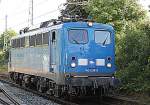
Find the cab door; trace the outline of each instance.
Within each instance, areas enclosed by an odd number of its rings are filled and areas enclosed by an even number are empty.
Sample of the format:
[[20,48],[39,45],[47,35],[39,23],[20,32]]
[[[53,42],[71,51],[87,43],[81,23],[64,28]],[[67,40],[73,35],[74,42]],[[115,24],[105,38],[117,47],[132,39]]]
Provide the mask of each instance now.
[[56,56],[57,58],[56,53],[56,37],[57,31],[56,30],[52,30],[50,36],[50,72],[55,72],[56,70]]

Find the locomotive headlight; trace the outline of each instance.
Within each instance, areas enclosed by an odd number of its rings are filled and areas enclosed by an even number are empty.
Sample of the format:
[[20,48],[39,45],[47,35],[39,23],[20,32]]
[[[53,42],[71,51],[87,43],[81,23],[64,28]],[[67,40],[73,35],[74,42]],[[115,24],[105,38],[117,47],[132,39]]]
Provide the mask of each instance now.
[[107,67],[111,68],[113,66],[111,65],[113,64],[109,63],[108,62]]
[[72,68],[76,67],[76,63],[72,62],[74,63],[71,63],[71,66]]
[[90,22],[87,22],[88,26],[92,27],[93,26],[93,22],[92,21],[88,21]]

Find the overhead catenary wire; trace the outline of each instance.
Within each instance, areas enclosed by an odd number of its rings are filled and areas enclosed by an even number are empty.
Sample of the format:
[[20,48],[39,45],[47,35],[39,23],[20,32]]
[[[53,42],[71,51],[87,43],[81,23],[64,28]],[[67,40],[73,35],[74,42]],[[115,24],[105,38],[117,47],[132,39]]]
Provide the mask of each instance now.
[[[18,17],[19,19],[18,15],[25,14],[23,13],[28,12],[28,8],[20,10],[20,9],[20,7],[16,8],[15,9],[15,10],[19,10],[19,11],[14,12],[7,14],[9,18],[12,17],[10,18],[14,18]],[[46,3],[45,1],[42,1],[33,5],[36,6],[40,5],[40,6]],[[0,21],[5,21],[5,15],[4,18],[1,18]],[[47,1],[49,0],[45,0]]]
[[[28,12],[28,8],[21,10],[20,9],[20,7],[16,8],[15,9],[15,10],[20,10],[15,12],[14,12],[7,14],[8,18],[10,18],[13,19],[11,18],[19,19],[20,18],[19,15],[24,14],[26,12]],[[34,4],[34,6],[42,5],[46,3],[45,0],[43,2],[43,0],[41,2],[37,3]],[[1,21],[5,22],[5,15],[4,18],[0,18],[0,22],[3,22]],[[49,0],[46,0],[47,1]],[[16,17],[17,17],[18,18],[16,18]],[[22,23],[22,22],[21,21],[21,23]]]
[[[40,15],[35,17],[36,18],[32,18],[35,20],[39,18],[50,14],[60,10],[60,8],[61,10],[60,5],[62,5],[62,2],[58,7],[58,8],[53,10]],[[24,24],[28,22],[28,20],[24,21],[20,23],[16,24],[18,25],[10,26],[11,28],[21,26],[19,25]],[[39,23],[41,23],[40,21]],[[36,22],[36,24],[37,24],[37,23]]]
[[[88,1],[87,2],[85,1],[83,2],[75,2],[61,3],[58,7],[58,9],[60,10],[63,9],[59,7],[62,5],[64,6],[67,5],[87,5]],[[25,12],[26,11],[28,11],[28,7],[27,9],[23,9],[22,11],[16,12],[17,14],[15,14],[15,16],[21,14]],[[40,2],[36,4],[33,5],[35,6],[45,4],[45,1],[41,2]],[[14,17],[14,13],[12,13],[13,15]],[[19,9],[19,8],[18,7],[18,9]],[[18,13],[19,13],[20,14],[18,14]]]
[[[62,8],[61,9],[60,5],[66,6],[67,5],[86,5],[81,3],[82,2],[75,2],[77,3],[73,2],[74,3],[68,2],[70,3],[61,3],[58,7],[58,8],[53,10],[40,15],[35,17],[36,18],[32,18],[35,20],[44,16],[48,15],[57,11],[60,11]],[[24,20],[26,21],[21,22],[16,25],[12,26],[9,26],[9,28],[13,28],[18,27],[24,24],[27,24],[28,20]],[[75,9],[70,11],[69,13],[73,12],[76,8],[77,9],[76,7]],[[40,4],[39,2],[37,5]],[[41,23],[40,21],[38,24]],[[86,1],[86,3],[87,3],[87,2]]]
[[[9,15],[8,13],[9,17],[14,18],[18,17],[18,15],[20,15],[26,12],[28,12],[29,8],[25,8],[27,9],[24,9],[20,11],[14,12],[10,14]],[[47,2],[43,1],[35,4],[33,5],[36,6],[40,5],[40,6],[46,3]],[[19,8],[18,7],[18,9],[19,9]],[[17,9],[16,8],[16,10],[17,10]]]
[[[47,12],[34,18],[35,19],[39,18],[46,15],[56,11],[59,9],[55,9],[55,10]],[[15,18],[19,15],[23,13],[24,13],[24,11],[27,11],[28,13],[27,9],[24,9],[22,12],[21,10],[19,14],[19,12],[16,14],[13,13],[13,17],[11,17],[12,18],[10,19]],[[19,24],[12,26],[8,26],[11,27],[16,27],[22,25],[20,24],[24,24],[28,22],[29,21],[25,21],[18,23]],[[37,6],[35,5],[40,5],[45,3],[45,1],[41,2],[40,2],[36,4],[33,5]],[[1,22],[5,22],[5,18],[1,18],[0,21]],[[9,13],[8,18],[9,16],[9,19],[11,15]],[[20,18],[19,16],[18,18]]]
[[[57,11],[59,10],[57,9],[50,11],[40,15],[32,19],[34,19],[35,20],[41,17],[48,15]],[[20,23],[16,24],[18,25],[10,26],[12,29],[13,27],[17,27],[28,22],[28,20],[24,21]],[[40,21],[39,23],[41,23]],[[36,24],[37,24],[37,23],[36,22]]]
[[[10,14],[8,15],[16,15],[14,16],[21,14],[23,14],[26,10],[28,13],[28,7],[20,11],[20,8],[20,7],[16,8],[15,9],[15,10],[19,10],[19,11],[13,12]],[[46,3],[45,1],[41,1],[43,2],[35,3],[34,2],[34,6],[42,5]],[[45,0],[47,1],[49,0]]]

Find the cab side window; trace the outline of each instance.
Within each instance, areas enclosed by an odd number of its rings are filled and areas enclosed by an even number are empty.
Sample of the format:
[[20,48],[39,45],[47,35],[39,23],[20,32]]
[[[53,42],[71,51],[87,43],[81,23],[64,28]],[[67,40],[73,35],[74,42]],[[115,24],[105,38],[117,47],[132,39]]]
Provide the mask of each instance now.
[[42,45],[42,34],[37,34],[36,37],[36,45]]
[[49,42],[49,32],[45,32],[47,33],[43,33],[43,42],[42,40],[43,44],[47,44],[48,46]]
[[20,39],[16,39],[17,43],[17,46],[15,47],[19,48],[20,46],[21,39],[20,41]]
[[52,45],[54,45],[56,44],[56,31],[54,31],[56,30],[52,31],[51,35],[52,33],[51,40]]
[[29,45],[31,46],[35,46],[36,36],[37,35],[33,35],[29,37]]
[[25,47],[25,37],[21,38],[20,48],[21,47]]
[[11,39],[11,47],[14,48],[15,48],[15,42],[16,44],[15,40],[16,41],[14,38],[12,41]]

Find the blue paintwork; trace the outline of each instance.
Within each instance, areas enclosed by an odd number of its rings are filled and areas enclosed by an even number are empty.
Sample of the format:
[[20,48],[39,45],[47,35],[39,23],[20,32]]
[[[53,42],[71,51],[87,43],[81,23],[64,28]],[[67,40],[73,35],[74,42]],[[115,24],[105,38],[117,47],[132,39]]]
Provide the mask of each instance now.
[[[88,76],[92,75],[96,73],[96,74],[112,74],[114,73],[116,69],[115,68],[115,49],[114,44],[115,46],[114,30],[112,26],[104,24],[94,23],[92,27],[89,27],[86,22],[72,22],[70,23],[64,23],[63,25],[64,31],[62,40],[63,50],[63,54],[62,55],[64,59],[63,59],[62,63],[66,73],[71,73],[72,75],[75,73],[79,73],[77,74],[83,73],[87,73]],[[73,44],[68,41],[68,30],[70,29],[85,29],[88,31],[89,41],[87,44]],[[113,67],[109,68],[105,66],[99,66],[99,67],[94,64],[93,65],[83,66],[78,66],[74,68],[73,69],[70,65],[72,61],[71,58],[72,57],[76,57],[76,59],[75,61],[77,65],[77,59],[81,59],[82,58],[94,61],[95,63],[95,59],[105,59],[107,64],[109,61],[107,59],[108,56],[111,56],[112,60],[109,62],[113,65],[111,66]],[[103,46],[99,44],[95,43],[94,36],[95,36],[94,33],[95,30],[106,30],[110,32],[111,34],[111,44],[110,44]],[[87,72],[86,70],[90,68],[92,68],[96,69],[96,71],[95,73],[91,72]],[[66,58],[67,55],[67,60]]]

